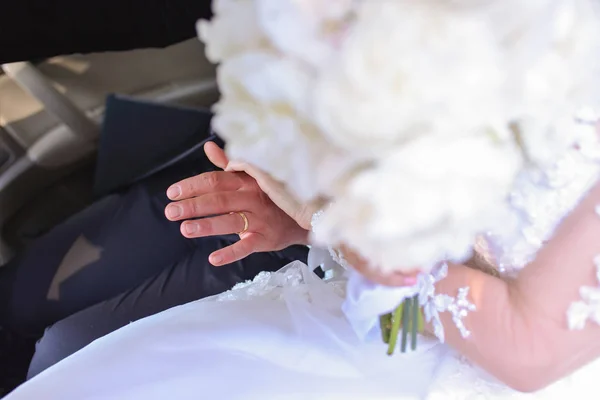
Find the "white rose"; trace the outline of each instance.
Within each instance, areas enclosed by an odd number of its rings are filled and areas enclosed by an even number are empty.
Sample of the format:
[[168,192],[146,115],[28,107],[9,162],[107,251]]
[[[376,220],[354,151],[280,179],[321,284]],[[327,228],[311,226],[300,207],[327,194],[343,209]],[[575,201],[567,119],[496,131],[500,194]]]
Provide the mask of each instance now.
[[229,59],[220,65],[217,71],[217,79],[223,99],[238,99],[250,102],[255,102],[266,107],[277,105],[281,106],[279,112],[305,118],[309,112],[310,88],[314,78],[310,71],[299,63],[273,52],[265,51],[256,51],[243,54]]
[[464,134],[492,121],[506,121],[507,105],[512,102],[504,96],[503,87],[505,76],[500,52],[484,19],[480,20],[467,13],[451,10],[438,11],[437,2],[427,2],[372,0],[361,4],[357,20],[342,45],[339,56],[321,73],[315,90],[314,117],[324,134],[335,144],[350,151],[359,147],[364,151],[385,151],[417,136],[441,131]]
[[[505,199],[525,154],[534,166],[552,162],[554,156],[577,141],[591,140],[589,133],[564,136],[562,127],[575,107],[598,95],[600,36],[590,0],[531,0],[524,4],[518,0],[330,0],[216,0],[216,19],[199,27],[210,59],[222,62],[217,75],[223,98],[217,105],[213,126],[228,142],[227,150],[231,158],[250,162],[286,184],[299,199],[308,201],[323,197],[335,199],[335,205],[326,213],[315,237],[325,244],[346,243],[360,251],[374,264],[386,270],[425,268],[444,258],[460,260],[468,256],[475,236],[505,217]],[[507,126],[516,126],[519,133],[518,147]]]
[[228,143],[226,149],[231,159],[246,161],[270,173],[276,179],[286,183],[295,195],[303,201],[312,200],[321,195],[325,188],[332,186],[354,161],[345,155],[332,149],[308,118],[308,114],[312,76],[301,64],[273,53],[265,52],[250,52],[226,61],[218,69],[218,82],[223,96],[215,107],[216,115],[213,121],[213,127]]
[[259,25],[256,10],[255,0],[212,0],[214,16],[211,21],[200,20],[197,24],[197,29],[200,40],[206,44],[205,51],[208,59],[212,62],[216,63],[246,51],[268,47],[268,42]]
[[534,4],[538,10],[538,14],[530,16],[528,26],[514,26],[512,31],[507,29],[507,37],[504,41],[511,70],[515,71],[511,76],[511,80],[520,84],[515,109],[514,118],[521,133],[522,142],[531,162],[538,167],[545,168],[553,164],[558,157],[574,144],[576,137],[570,134],[573,117],[581,106],[597,104],[600,85],[600,59],[589,55],[600,53],[600,26],[592,3],[585,0],[566,0],[541,7],[538,0]]
[[321,219],[315,234],[316,240],[328,243],[344,243],[359,251],[375,266],[385,271],[400,270],[408,271],[417,268],[427,269],[442,259],[462,260],[470,254],[476,235],[498,224],[498,219],[504,217],[506,197],[521,166],[519,151],[509,142],[500,143],[484,134],[459,139],[444,137],[423,137],[399,149],[372,168],[361,172],[336,197],[336,201]]
[[335,49],[338,32],[344,29],[343,18],[352,10],[353,0],[256,0],[257,12],[261,27],[269,38],[273,46],[287,56],[293,57],[306,64],[317,68],[327,62],[332,56]]

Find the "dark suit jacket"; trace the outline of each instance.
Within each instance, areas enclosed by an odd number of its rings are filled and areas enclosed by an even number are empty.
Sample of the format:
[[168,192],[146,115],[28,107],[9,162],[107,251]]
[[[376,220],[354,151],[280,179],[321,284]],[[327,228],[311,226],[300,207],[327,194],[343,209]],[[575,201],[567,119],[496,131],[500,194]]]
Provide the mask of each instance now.
[[57,55],[165,47],[196,36],[195,24],[198,19],[211,17],[211,0],[0,0],[0,64],[9,62],[42,59]]

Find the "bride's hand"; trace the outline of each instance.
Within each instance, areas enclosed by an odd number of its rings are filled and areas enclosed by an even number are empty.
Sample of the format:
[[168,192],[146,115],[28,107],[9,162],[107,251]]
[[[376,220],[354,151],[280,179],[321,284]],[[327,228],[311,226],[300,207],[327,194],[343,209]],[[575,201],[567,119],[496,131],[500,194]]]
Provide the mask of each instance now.
[[416,285],[420,272],[416,269],[409,272],[404,272],[384,273],[369,265],[367,261],[354,251],[345,246],[341,246],[340,249],[349,266],[357,271],[370,281],[385,286],[397,287],[412,286]]
[[[182,235],[189,238],[196,238],[239,233],[241,240],[210,255],[209,260],[215,266],[225,265],[242,259],[255,252],[278,251],[294,244],[306,244],[308,239],[308,230],[299,225],[289,214],[300,215],[296,209],[283,210],[280,204],[291,205],[283,202],[284,196],[269,185],[269,193],[263,190],[258,180],[244,172],[219,171],[205,173],[186,179],[171,186],[166,193],[173,202],[166,206],[165,213],[168,219],[174,221],[182,221],[181,228]],[[223,151],[215,143],[208,143],[205,147],[205,152],[212,163],[224,170],[229,162]],[[278,204],[269,197],[276,197]]]
[[[243,172],[254,178],[259,186],[275,204],[293,219],[304,229],[310,231],[312,215],[319,210],[315,207],[301,204],[289,193],[283,184],[275,180],[269,175],[256,167],[247,163],[238,161],[229,161],[223,169],[230,172]],[[223,154],[219,154],[219,158],[226,157],[222,149],[217,149]]]

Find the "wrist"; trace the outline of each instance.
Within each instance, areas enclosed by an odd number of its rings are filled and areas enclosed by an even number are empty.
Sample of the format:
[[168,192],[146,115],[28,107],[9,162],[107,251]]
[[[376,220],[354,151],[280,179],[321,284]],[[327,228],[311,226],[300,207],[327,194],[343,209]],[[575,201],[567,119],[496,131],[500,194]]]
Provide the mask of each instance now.
[[315,207],[308,206],[304,206],[298,213],[295,219],[300,227],[308,232],[312,231],[312,227],[311,223],[314,214],[320,210]]
[[304,229],[310,232],[313,231],[313,227],[314,219],[316,214],[323,211],[324,208],[327,203],[324,201],[320,200],[302,206],[297,213],[295,219],[298,224]]
[[309,231],[302,228],[301,229],[298,233],[298,235],[293,244],[296,245],[302,245],[306,246],[310,245],[310,233]]

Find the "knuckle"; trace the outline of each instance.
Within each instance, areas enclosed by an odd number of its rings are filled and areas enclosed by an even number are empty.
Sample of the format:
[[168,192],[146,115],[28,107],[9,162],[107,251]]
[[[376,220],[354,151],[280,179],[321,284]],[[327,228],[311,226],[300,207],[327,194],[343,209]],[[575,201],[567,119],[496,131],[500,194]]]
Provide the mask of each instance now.
[[202,216],[202,208],[203,210],[202,203],[202,199],[200,198],[194,198],[194,199],[189,202],[188,201],[189,214],[191,214],[191,216],[198,217]]
[[258,201],[262,207],[264,207],[268,209],[272,209],[270,208],[275,205],[274,204],[266,193],[262,191],[258,191]]
[[233,173],[233,176],[235,176],[239,182],[240,186],[245,188],[252,187],[252,188],[258,186],[256,181],[254,178],[243,171],[237,171]]
[[230,263],[238,261],[241,258],[237,255],[237,251],[235,247],[236,246],[232,246],[225,252],[224,253],[225,259]]
[[248,254],[246,247],[247,247],[247,244],[243,240],[239,242],[238,241],[239,245],[237,246],[233,246],[231,250],[232,250],[233,256],[236,259],[240,259],[244,257]]
[[241,250],[244,256],[246,256],[253,253],[258,250],[257,245],[254,240],[242,240],[241,243]]
[[199,232],[203,233],[204,234],[211,234],[214,230],[214,225],[211,219],[209,218],[203,218],[205,219],[200,219],[196,221],[198,228]]
[[203,184],[210,190],[214,190],[217,189],[220,183],[220,179],[219,174],[212,172],[208,173],[206,173],[202,175],[203,180]]
[[196,194],[196,187],[195,180],[196,182],[196,177],[186,179],[179,183],[182,188],[182,195],[186,197],[188,196],[192,196]]

